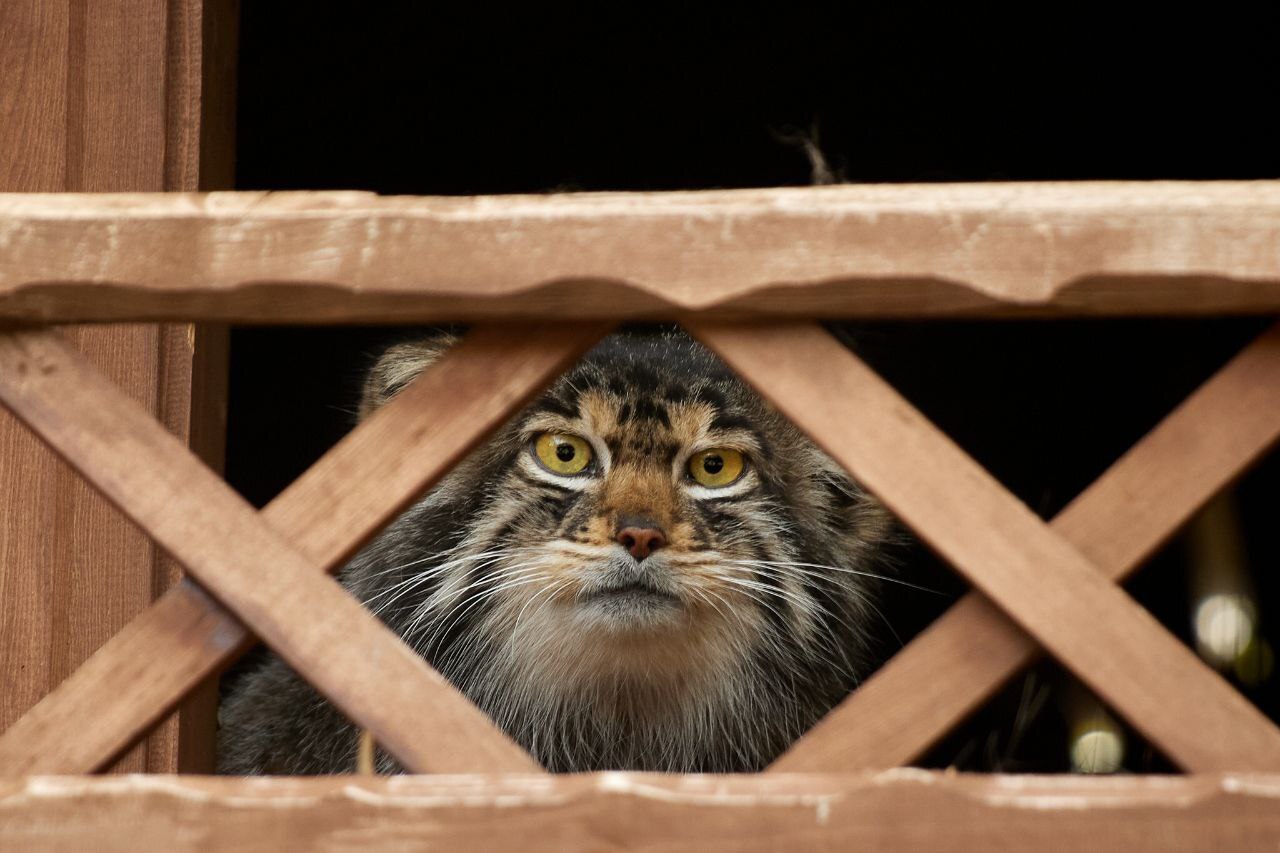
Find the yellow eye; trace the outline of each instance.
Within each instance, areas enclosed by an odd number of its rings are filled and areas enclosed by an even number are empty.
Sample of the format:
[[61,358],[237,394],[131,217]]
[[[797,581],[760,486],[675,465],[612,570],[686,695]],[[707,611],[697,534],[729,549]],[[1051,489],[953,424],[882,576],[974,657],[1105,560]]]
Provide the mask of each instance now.
[[577,436],[564,434],[542,433],[534,441],[534,454],[543,467],[556,474],[567,476],[577,475],[586,469],[592,458],[592,452],[589,443]]
[[739,451],[727,448],[714,448],[696,453],[690,459],[688,468],[690,476],[700,485],[711,488],[728,486],[740,478],[744,470],[745,464],[743,455]]

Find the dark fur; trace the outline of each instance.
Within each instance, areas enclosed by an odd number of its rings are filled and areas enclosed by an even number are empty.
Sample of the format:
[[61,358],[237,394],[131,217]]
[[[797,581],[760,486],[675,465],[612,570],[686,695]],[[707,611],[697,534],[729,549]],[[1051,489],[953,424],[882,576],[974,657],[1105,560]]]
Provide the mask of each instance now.
[[[760,769],[841,699],[864,673],[871,625],[867,570],[874,566],[888,526],[883,512],[824,455],[701,347],[680,334],[614,335],[379,536],[343,570],[340,580],[546,766],[554,770],[643,769],[674,771],[751,771]],[[275,656],[240,680],[221,708],[220,765],[221,772],[310,774],[351,771],[358,731]],[[590,479],[559,484],[534,471],[528,458],[532,422],[587,417],[606,423],[610,469]],[[731,496],[702,495],[668,474],[688,450],[681,424],[693,423],[693,413],[710,422],[710,431],[752,445],[750,487]],[[373,411],[440,353],[438,342],[392,348],[371,374],[362,413]],[[611,538],[617,519],[628,512],[661,518],[672,541],[660,556],[636,564]],[[588,608],[597,586],[641,577],[676,592],[679,608],[650,608],[607,598]],[[430,577],[446,550],[465,563]],[[494,565],[474,556],[493,548],[515,549]],[[461,591],[455,601],[441,585],[452,583]],[[381,757],[382,770],[399,769],[391,757]],[[739,565],[729,559],[777,563]]]

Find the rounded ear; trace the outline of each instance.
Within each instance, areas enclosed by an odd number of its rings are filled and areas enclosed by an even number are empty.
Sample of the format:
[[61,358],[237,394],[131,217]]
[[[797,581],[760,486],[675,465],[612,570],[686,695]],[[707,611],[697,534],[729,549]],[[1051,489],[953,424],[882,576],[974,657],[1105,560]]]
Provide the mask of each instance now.
[[365,378],[358,418],[362,421],[393,398],[424,370],[436,361],[460,339],[456,334],[442,333],[430,338],[393,345],[383,352]]

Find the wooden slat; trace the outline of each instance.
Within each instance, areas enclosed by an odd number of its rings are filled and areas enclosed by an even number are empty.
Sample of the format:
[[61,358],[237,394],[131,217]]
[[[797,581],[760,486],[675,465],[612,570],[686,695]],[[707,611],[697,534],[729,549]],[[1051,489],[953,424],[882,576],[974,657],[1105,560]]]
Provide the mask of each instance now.
[[[327,456],[325,471],[299,480],[272,514],[282,524],[310,524],[311,548],[326,559],[306,559],[276,536],[220,482],[156,434],[160,427],[120,401],[47,333],[11,333],[0,342],[1,397],[186,564],[196,576],[213,587],[295,666],[398,756],[420,768],[451,770],[533,766],[527,757],[493,730],[488,720],[332,583],[316,577],[308,563],[333,564],[358,545],[358,539],[403,506],[426,477],[404,464],[419,453],[437,475],[600,334],[601,328],[540,330],[522,350],[518,331],[494,329],[470,341],[473,358],[447,358],[427,375],[451,384],[417,383],[405,406],[389,406]],[[120,658],[146,631],[136,631],[97,659],[93,675],[50,697],[43,713],[24,729],[5,734],[11,759],[1,762],[8,773],[58,762],[34,753],[32,735],[66,736],[57,724],[61,715],[95,714],[97,706],[88,701],[120,686],[109,678]],[[221,619],[205,632],[204,670],[190,674],[189,687],[235,647],[235,620]],[[174,696],[175,674],[158,677],[149,701]],[[119,737],[133,734],[123,726],[109,737],[95,736],[97,749],[118,748]],[[154,714],[135,688],[127,698],[141,718]],[[172,632],[173,607],[144,627]],[[443,390],[463,403],[451,417]],[[357,627],[374,646],[358,653]],[[369,665],[376,643],[383,647],[377,668]],[[412,418],[414,404],[432,419]],[[416,733],[411,739],[394,733],[393,728]],[[75,412],[91,412],[78,425]],[[179,624],[198,629],[185,615]],[[464,743],[463,732],[481,740]]]
[[1021,850],[1144,853],[1274,850],[1280,843],[1280,775],[1214,775],[1179,777],[1030,777],[953,775],[909,769],[874,774],[731,776],[675,776],[611,773],[572,776],[356,777],[249,779],[160,776],[112,778],[38,777],[0,782],[0,847],[48,851],[227,850],[245,851],[410,849],[555,851],[638,849],[670,851],[928,851]]
[[1007,491],[850,351],[813,323],[761,325],[690,325],[691,330],[764,394],[977,587],[1178,764],[1187,767],[1243,770],[1280,768],[1280,730]]
[[1280,181],[842,186],[676,193],[632,193],[456,198],[383,198],[361,193],[250,193],[176,196],[0,196],[0,317],[47,321],[185,317],[254,321],[411,321],[541,317],[614,319],[713,312],[717,319],[748,315],[832,316],[1182,313],[1280,310],[1280,261],[1273,249],[1280,230]]
[[[1114,581],[1123,579],[1214,494],[1276,444],[1280,436],[1280,329],[1278,325],[1260,337],[1201,387],[1054,519],[1051,527]],[[845,771],[897,766],[914,760],[1040,653],[1040,646],[979,593],[971,592],[905,647],[769,768],[771,772]]]

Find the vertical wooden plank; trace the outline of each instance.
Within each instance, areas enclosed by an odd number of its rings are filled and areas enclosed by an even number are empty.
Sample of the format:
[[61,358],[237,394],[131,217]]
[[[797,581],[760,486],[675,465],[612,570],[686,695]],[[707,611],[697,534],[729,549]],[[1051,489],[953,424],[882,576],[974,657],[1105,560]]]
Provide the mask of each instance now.
[[[164,0],[69,0],[69,20],[66,131],[66,191],[120,191],[164,188],[166,11]],[[55,643],[63,646],[63,654],[52,661],[50,675],[59,679],[66,676],[151,600],[157,552],[151,540],[123,519],[70,472],[63,472],[60,493],[73,495],[68,516],[60,516],[51,532],[74,553],[48,567],[56,589],[65,590],[53,615]],[[131,397],[158,414],[159,327],[117,325],[69,329],[73,343]],[[130,773],[146,769],[146,749],[144,744],[121,758],[116,769]]]
[[68,124],[68,191],[127,191],[145,188],[165,189],[167,24],[168,14],[166,0],[72,0]]
[[[0,684],[0,729],[6,728],[42,696],[55,680],[50,668],[53,634],[50,573],[42,568],[52,563],[52,540],[41,532],[48,529],[58,508],[51,496],[58,492],[60,463],[5,412],[0,412],[0,512],[5,513],[0,528]],[[0,191],[44,191],[65,188],[65,137],[68,15],[68,3],[49,0],[8,0],[0,5]]]
[[[203,0],[6,0],[0,4],[0,191],[129,191],[200,189]],[[13,722],[173,582],[173,567],[149,541],[5,413],[0,415],[0,684],[0,731]],[[206,403],[192,394],[194,370],[209,364],[200,393],[218,396],[219,360],[198,357],[207,337],[216,351],[226,332],[196,333],[186,325],[81,327],[66,330],[67,337],[129,395],[185,438]],[[121,770],[178,770],[176,720],[116,765]],[[230,134],[220,137],[229,152]]]
[[65,188],[67,39],[69,9],[66,0],[5,0],[0,6],[0,190],[12,192],[39,192]]
[[[216,472],[224,469],[229,339],[226,326],[199,324],[161,326],[159,385],[160,420],[173,435],[186,437],[190,448]],[[146,738],[147,768],[153,772],[213,773],[216,765],[216,733],[217,679],[215,675],[182,702],[176,711]],[[180,565],[161,549],[154,549],[151,598],[156,601],[179,581],[183,573]]]
[[[167,0],[166,128],[163,185],[167,190],[230,189],[234,186],[234,93],[239,0]],[[183,324],[162,327],[158,359],[159,400],[158,417],[174,435],[185,437],[192,450],[215,471],[223,471],[224,462],[229,331],[224,324]],[[215,768],[217,680],[215,675],[184,700],[176,712],[150,734],[145,742],[148,771],[211,773]],[[156,601],[183,575],[180,566],[163,551],[155,549],[152,597]]]
[[[150,539],[93,492],[74,472],[57,463],[55,508],[43,527],[31,533],[49,540],[49,561],[27,568],[47,574],[50,631],[49,680],[42,693],[55,686],[151,601],[156,550]],[[156,359],[159,334],[158,326],[80,327],[67,332],[74,345],[131,397],[153,412],[157,409]],[[139,748],[121,758],[120,771],[135,772],[145,769],[145,750]]]
[[[198,188],[202,190],[228,190],[234,188],[236,92],[240,0],[186,0],[173,4],[198,11],[200,31],[199,49],[191,53],[200,64],[186,69],[187,91],[197,91],[199,101]],[[171,39],[174,33],[189,33],[198,22],[191,20],[195,12],[189,12],[179,26],[170,25]],[[180,180],[173,176],[166,178],[166,186],[187,188],[191,183],[189,177]],[[189,126],[190,118],[176,119],[170,109],[171,139],[175,126]],[[172,58],[178,51],[171,51]],[[172,152],[168,159],[173,162]]]

